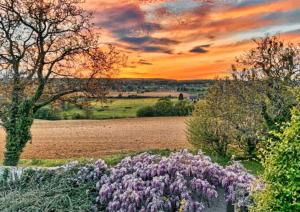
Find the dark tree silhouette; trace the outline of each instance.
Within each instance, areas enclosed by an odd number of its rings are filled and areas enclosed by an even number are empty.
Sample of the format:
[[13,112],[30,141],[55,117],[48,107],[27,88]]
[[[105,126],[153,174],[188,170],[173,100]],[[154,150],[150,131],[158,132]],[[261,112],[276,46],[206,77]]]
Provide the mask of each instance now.
[[178,99],[179,100],[184,100],[184,95],[181,93],[180,92]]

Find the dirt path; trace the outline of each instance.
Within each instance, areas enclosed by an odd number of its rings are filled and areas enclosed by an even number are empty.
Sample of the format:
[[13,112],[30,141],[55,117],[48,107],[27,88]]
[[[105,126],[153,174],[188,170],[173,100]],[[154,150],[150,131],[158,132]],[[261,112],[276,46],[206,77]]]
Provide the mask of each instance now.
[[[22,155],[22,159],[30,159],[34,158],[41,159],[58,159],[67,158],[90,157],[99,157],[113,154],[140,151],[151,149],[167,148],[172,149],[180,149],[189,147],[185,134],[185,122],[186,118],[176,117],[166,117],[162,118],[144,118],[128,119],[108,120],[92,121],[88,120],[70,121],[35,121],[32,130],[33,137],[32,144],[28,143]],[[3,150],[5,144],[4,140],[5,136],[4,130],[0,129],[0,148]],[[3,152],[0,150],[0,158],[3,159]]]

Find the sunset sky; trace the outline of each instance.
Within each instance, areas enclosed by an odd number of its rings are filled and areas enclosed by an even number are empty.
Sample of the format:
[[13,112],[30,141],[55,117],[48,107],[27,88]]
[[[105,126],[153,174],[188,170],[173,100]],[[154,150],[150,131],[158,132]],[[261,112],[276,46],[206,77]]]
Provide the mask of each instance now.
[[235,57],[240,55],[252,46],[251,39],[269,34],[280,33],[282,39],[296,43],[300,43],[300,0],[212,0],[206,1],[193,0],[86,0],[86,9],[95,11],[95,23],[100,28],[103,43],[112,43],[128,55],[128,66],[123,69],[118,77],[153,78],[186,79],[206,79],[224,75],[228,72]]

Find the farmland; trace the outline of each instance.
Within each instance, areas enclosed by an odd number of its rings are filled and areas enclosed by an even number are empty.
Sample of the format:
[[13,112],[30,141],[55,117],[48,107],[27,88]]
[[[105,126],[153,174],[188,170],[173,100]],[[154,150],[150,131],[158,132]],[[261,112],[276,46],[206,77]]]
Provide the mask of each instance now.
[[[36,120],[32,129],[33,138],[32,142],[27,145],[21,157],[24,159],[63,159],[70,158],[95,157],[95,158],[118,154],[137,152],[153,149],[180,149],[190,147],[186,139],[185,132],[185,124],[186,118],[174,117],[167,117],[163,118],[142,118],[90,121],[92,120],[45,121]],[[4,149],[4,131],[0,130],[0,148]],[[3,154],[1,150],[0,157],[3,158]]]
[[[300,11],[300,5],[295,5],[295,0],[241,1],[211,3],[204,0],[181,1],[177,0],[102,1],[59,0],[0,0],[0,149],[0,211],[29,211],[46,212],[61,211],[154,212],[158,211],[175,212],[223,212],[300,211],[299,179],[300,173],[300,64],[299,26],[294,15]],[[268,13],[260,8],[272,9]]]
[[[125,99],[119,98],[112,98],[107,100],[108,101],[104,103],[98,102],[93,102],[91,106],[91,110],[90,119],[104,119],[125,118],[129,118],[136,117],[136,113],[139,108],[146,106],[153,105],[157,102],[158,98],[141,98],[131,99],[123,98]],[[69,109],[63,111],[59,111],[59,116],[63,119],[73,119],[77,117],[84,117],[85,113],[85,110],[84,110],[74,106]]]

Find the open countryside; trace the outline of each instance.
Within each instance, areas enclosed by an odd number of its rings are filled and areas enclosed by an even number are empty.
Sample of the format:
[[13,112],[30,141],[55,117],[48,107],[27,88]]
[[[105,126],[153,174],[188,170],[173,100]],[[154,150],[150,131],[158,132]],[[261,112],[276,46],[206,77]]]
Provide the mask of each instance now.
[[300,0],[24,0],[0,0],[0,211],[7,212],[232,212],[300,212]]

